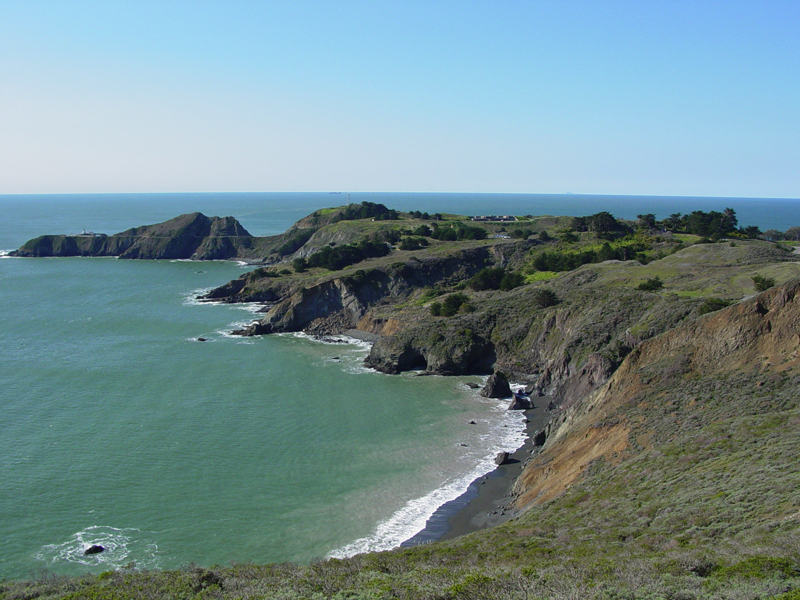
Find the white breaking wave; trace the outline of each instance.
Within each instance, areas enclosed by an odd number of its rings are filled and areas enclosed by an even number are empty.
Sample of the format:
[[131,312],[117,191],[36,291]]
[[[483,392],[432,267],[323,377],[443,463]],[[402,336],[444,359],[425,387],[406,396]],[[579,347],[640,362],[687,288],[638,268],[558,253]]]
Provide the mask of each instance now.
[[[75,563],[87,566],[99,566],[105,568],[118,569],[133,563],[138,568],[159,568],[158,548],[155,542],[145,538],[140,530],[132,528],[122,529],[106,526],[92,526],[74,534],[64,543],[43,546],[34,557],[39,560],[52,565],[64,562]],[[94,545],[101,545],[105,551],[95,554],[85,555],[85,550]]]
[[389,550],[395,548],[424,529],[428,520],[438,508],[462,495],[473,481],[485,475],[495,469],[494,459],[498,452],[515,450],[522,446],[526,438],[524,421],[522,413],[512,413],[505,410],[504,406],[496,404],[496,412],[504,412],[491,435],[496,441],[470,472],[447,482],[442,486],[419,498],[412,499],[385,521],[379,523],[372,534],[330,552],[328,558],[344,558],[364,553]]
[[252,313],[259,313],[267,304],[257,302],[243,303],[232,303],[216,300],[200,300],[199,296],[206,294],[215,288],[201,288],[193,290],[185,294],[182,304],[185,306],[226,306]]
[[300,338],[323,344],[332,345],[347,345],[354,346],[367,351],[371,349],[373,343],[368,341],[362,340],[341,334],[321,337],[315,336],[301,332],[292,332],[294,333],[278,334]]

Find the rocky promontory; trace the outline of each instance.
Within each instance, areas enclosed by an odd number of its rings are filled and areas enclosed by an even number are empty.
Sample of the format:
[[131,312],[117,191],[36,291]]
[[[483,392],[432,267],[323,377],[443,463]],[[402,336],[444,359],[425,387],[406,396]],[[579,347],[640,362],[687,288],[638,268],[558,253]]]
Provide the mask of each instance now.
[[183,259],[206,260],[237,258],[254,245],[258,239],[250,235],[234,217],[208,217],[198,212],[182,215],[162,223],[133,228],[112,235],[94,234],[64,235],[44,235],[29,241],[10,255],[24,257],[111,256],[127,259]]

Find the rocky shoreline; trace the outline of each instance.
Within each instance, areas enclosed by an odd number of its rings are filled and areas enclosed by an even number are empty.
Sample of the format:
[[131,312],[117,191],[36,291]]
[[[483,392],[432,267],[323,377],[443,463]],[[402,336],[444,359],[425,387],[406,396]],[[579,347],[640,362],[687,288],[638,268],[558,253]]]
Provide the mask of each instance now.
[[501,524],[518,516],[519,511],[512,505],[516,496],[515,485],[525,466],[537,451],[535,441],[538,433],[544,430],[550,420],[551,414],[547,409],[546,402],[534,402],[534,408],[524,411],[527,421],[525,430],[526,438],[522,446],[510,453],[507,462],[498,466],[492,471],[474,480],[461,496],[440,506],[429,519],[425,528],[401,544],[401,547],[410,547],[442,540],[447,540]]

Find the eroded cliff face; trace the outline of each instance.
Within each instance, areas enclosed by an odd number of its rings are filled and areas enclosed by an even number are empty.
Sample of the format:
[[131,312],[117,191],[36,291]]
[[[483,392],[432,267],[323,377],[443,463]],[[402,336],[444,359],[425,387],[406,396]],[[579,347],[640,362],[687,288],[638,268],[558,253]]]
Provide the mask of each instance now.
[[[528,465],[517,483],[517,507],[524,508],[548,501],[562,494],[587,473],[594,461],[617,464],[659,444],[666,444],[688,429],[700,431],[739,412],[771,409],[770,389],[779,389],[800,372],[800,280],[794,280],[748,301],[688,322],[638,345],[604,385],[557,414],[551,422],[543,450]],[[715,414],[702,403],[714,400],[715,396],[731,395],[729,404]],[[739,405],[738,396],[749,398]]]
[[551,284],[562,300],[556,306],[540,308],[536,305],[537,287],[527,286],[508,292],[490,292],[474,296],[475,312],[444,319],[423,315],[408,321],[402,329],[379,339],[373,346],[366,364],[383,372],[394,373],[422,367],[440,374],[482,374],[500,370],[518,382],[528,382],[528,393],[549,398],[548,402],[567,406],[603,384],[614,371],[627,353],[644,339],[664,331],[697,312],[697,303],[690,300],[645,293],[629,289],[593,289],[584,287],[580,273]]
[[254,277],[251,273],[210,292],[203,298],[228,302],[273,302],[262,319],[237,333],[244,335],[258,335],[270,333],[303,331],[319,335],[341,334],[348,330],[355,329],[383,335],[400,328],[402,323],[408,323],[414,316],[400,311],[387,318],[381,314],[384,307],[390,307],[408,298],[422,288],[437,285],[449,285],[468,278],[484,267],[489,254],[486,248],[476,248],[463,252],[452,253],[420,260],[412,258],[405,261],[366,270],[352,270],[343,275],[313,280],[300,278],[292,280]]

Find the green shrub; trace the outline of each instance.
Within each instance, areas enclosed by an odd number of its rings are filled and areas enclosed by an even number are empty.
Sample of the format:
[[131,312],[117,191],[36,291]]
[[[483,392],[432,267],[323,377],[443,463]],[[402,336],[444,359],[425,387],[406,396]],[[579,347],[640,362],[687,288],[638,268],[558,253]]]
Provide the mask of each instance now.
[[561,234],[559,238],[562,242],[571,244],[579,241],[580,240],[579,236],[570,231],[566,231]]
[[760,275],[755,275],[751,277],[755,288],[758,292],[762,292],[767,290],[775,285],[775,279],[773,278],[764,277]]
[[508,272],[510,273],[506,273],[500,283],[500,290],[507,291],[513,289],[522,285],[525,283],[525,276],[520,273]]
[[534,291],[533,296],[533,304],[540,308],[546,308],[558,304],[560,300],[554,291],[548,288],[541,288]]
[[362,261],[366,259],[385,256],[391,252],[390,246],[383,242],[369,239],[365,239],[357,243],[334,247],[326,246],[316,253],[307,258],[307,265],[311,267],[319,267],[331,270],[339,270],[345,267]]
[[456,314],[463,314],[474,310],[466,295],[459,293],[454,293],[445,298],[443,302],[434,302],[431,306],[431,314],[434,316],[450,317]]
[[502,281],[506,273],[503,268],[487,268],[482,269],[469,280],[469,287],[477,291],[490,290],[495,290],[499,289]]
[[699,309],[699,314],[702,315],[720,310],[730,305],[732,302],[729,300],[718,298],[707,298],[704,302]]
[[405,237],[401,242],[399,246],[399,250],[406,250],[411,251],[420,249],[424,247],[428,246],[428,241],[423,237]]
[[642,291],[655,291],[659,290],[663,287],[663,283],[660,278],[657,276],[653,278],[650,278],[643,282],[638,285],[637,288]]

